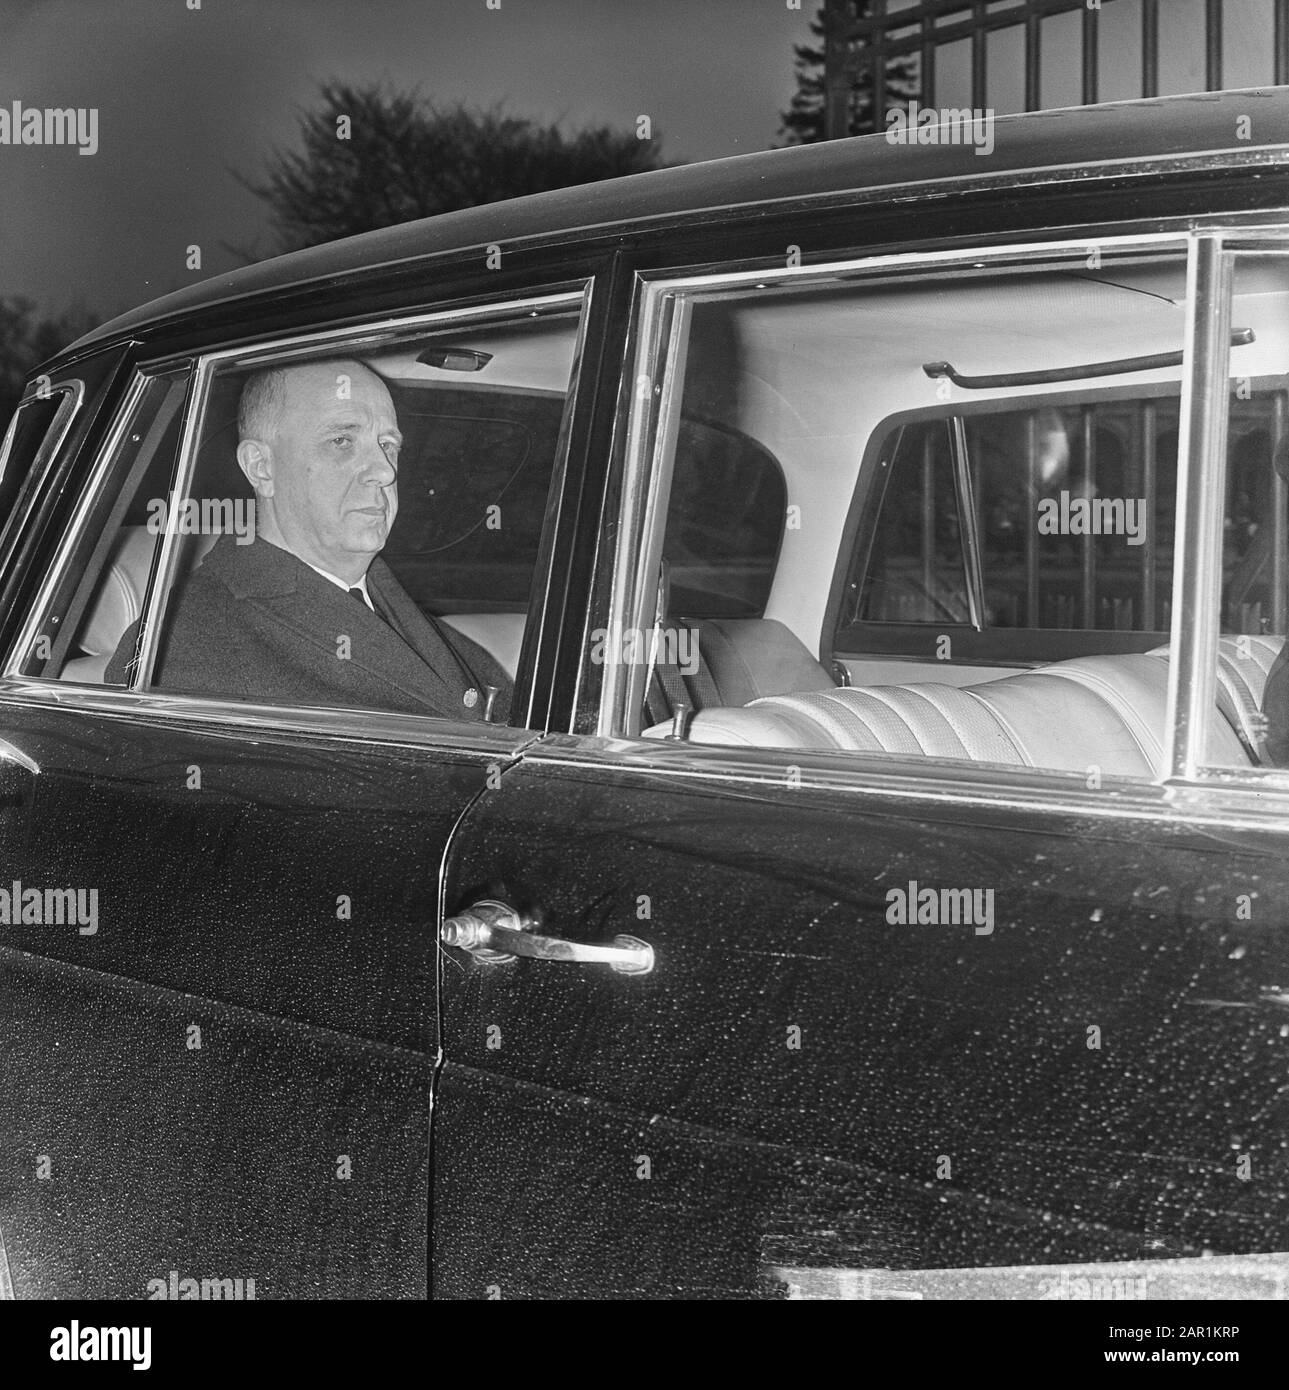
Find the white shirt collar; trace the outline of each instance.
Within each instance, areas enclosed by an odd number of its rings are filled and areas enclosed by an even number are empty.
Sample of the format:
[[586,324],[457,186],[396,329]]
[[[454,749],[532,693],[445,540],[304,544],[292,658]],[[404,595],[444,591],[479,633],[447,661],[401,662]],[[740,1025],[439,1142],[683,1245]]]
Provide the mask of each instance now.
[[305,563],[318,574],[346,592],[354,588],[359,588],[367,605],[374,611],[374,605],[367,588],[367,578],[366,573],[357,581],[352,584],[321,568],[306,561]]

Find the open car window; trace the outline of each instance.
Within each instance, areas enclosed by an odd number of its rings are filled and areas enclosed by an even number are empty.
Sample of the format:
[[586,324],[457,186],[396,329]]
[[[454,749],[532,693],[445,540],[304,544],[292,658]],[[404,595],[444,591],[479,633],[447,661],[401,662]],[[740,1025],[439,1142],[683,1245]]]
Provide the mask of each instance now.
[[[840,751],[1068,773],[1095,788],[1106,779],[1157,780],[1165,775],[1177,525],[1180,400],[1187,362],[1187,257],[1182,248],[1106,248],[869,276],[687,287],[676,293],[671,340],[684,342],[683,370],[650,434],[655,486],[646,580],[620,648],[605,654],[623,670],[624,730],[701,745]],[[683,426],[700,401],[707,420],[749,441],[745,496],[758,490],[751,449],[773,459],[783,478],[778,536],[745,534],[741,569],[773,563],[756,609],[734,616],[678,604],[671,550],[700,461],[685,445]],[[1248,387],[1232,405],[1232,504],[1248,516],[1262,509],[1283,404],[1280,318],[1287,290],[1253,282],[1232,300],[1231,365]],[[1227,532],[1228,608],[1245,625],[1274,626],[1273,601],[1238,523]],[[1249,764],[1248,744],[1224,697],[1209,724],[1209,756],[1226,764]],[[741,566],[728,552],[712,563],[733,575]]]
[[[86,685],[291,708],[333,707],[507,723],[553,481],[565,445],[581,319],[580,295],[467,316],[463,314],[277,350],[271,344],[208,358],[185,415],[186,374],[141,380],[103,465],[103,477],[35,630],[19,674]],[[194,420],[181,458],[181,425]]]

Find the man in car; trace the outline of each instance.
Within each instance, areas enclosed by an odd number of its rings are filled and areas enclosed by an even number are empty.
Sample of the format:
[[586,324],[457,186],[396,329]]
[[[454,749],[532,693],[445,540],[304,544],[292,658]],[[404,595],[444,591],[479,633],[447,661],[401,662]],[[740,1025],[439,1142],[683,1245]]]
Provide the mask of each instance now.
[[[163,690],[276,704],[345,706],[504,722],[510,701],[510,680],[489,653],[447,625],[424,615],[379,557],[397,513],[397,461],[402,440],[391,395],[380,377],[357,361],[335,360],[263,369],[246,380],[239,403],[237,460],[256,495],[256,535],[249,545],[223,534],[185,588],[163,634],[154,684]],[[123,637],[106,672],[107,683],[124,683],[136,648],[137,623]]]

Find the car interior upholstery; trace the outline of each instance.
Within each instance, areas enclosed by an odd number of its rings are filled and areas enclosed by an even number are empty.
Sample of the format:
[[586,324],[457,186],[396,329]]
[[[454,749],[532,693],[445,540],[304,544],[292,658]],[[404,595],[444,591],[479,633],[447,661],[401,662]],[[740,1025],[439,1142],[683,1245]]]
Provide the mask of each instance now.
[[[956,686],[933,682],[809,691],[758,699],[743,707],[701,710],[690,721],[687,741],[700,744],[873,752],[993,763],[1117,777],[1152,778],[1162,774],[1166,715],[1168,648],[1148,653],[1078,658],[974,685]],[[1266,677],[1285,639],[1277,637],[1222,638],[1218,704],[1225,717],[1212,723],[1208,756],[1215,765],[1250,765],[1256,737],[1251,720],[1261,704]],[[666,738],[672,726],[660,723],[645,731],[645,738]],[[1256,655],[1242,656],[1238,645],[1246,640]]]

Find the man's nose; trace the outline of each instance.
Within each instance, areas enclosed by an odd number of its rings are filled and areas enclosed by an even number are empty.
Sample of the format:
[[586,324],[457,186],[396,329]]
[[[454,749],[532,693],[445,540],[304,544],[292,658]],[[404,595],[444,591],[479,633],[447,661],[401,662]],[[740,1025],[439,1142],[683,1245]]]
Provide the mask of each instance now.
[[362,477],[383,487],[391,484],[397,478],[397,471],[390,461],[383,447],[378,443],[373,443],[365,452],[362,470]]

